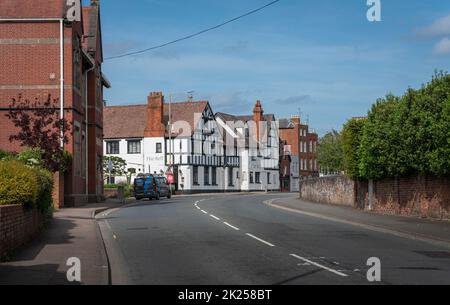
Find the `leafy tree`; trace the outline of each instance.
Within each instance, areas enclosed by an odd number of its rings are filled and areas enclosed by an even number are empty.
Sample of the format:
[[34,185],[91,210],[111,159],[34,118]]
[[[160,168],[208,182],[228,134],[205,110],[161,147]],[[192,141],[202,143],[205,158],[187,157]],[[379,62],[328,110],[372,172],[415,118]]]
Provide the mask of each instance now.
[[440,72],[435,74],[431,82],[423,86],[419,90],[410,89],[401,97],[389,95],[384,99],[379,99],[370,112],[364,130],[358,155],[360,161],[359,164],[360,176],[369,179],[381,179],[387,177],[396,177],[414,174],[431,174],[437,176],[450,175],[450,75]]
[[364,131],[364,127],[366,123],[367,119],[350,119],[344,126],[342,133],[343,156],[344,168],[347,176],[353,179],[357,179],[360,178],[359,167],[359,158],[358,153],[361,143],[362,136]]
[[[109,177],[124,176],[127,174],[126,168],[127,164],[125,160],[119,157],[111,156],[104,156],[103,159],[103,170],[105,174],[105,176]],[[109,167],[110,162],[111,164],[111,170]]]
[[343,171],[343,159],[342,138],[340,133],[335,130],[333,130],[320,139],[317,147],[317,151],[318,157],[317,156],[318,163],[322,171],[325,171],[329,173],[337,173]]
[[7,116],[19,130],[17,134],[11,135],[9,140],[19,142],[22,147],[26,147],[41,152],[42,163],[45,168],[52,172],[64,171],[67,166],[67,162],[70,162],[70,158],[61,146],[61,130],[64,130],[63,143],[68,143],[67,133],[70,129],[67,119],[61,120],[59,116],[58,99],[52,100],[51,95],[47,95],[46,98],[37,97],[32,101],[25,99],[20,94],[18,98],[14,98],[10,104]]

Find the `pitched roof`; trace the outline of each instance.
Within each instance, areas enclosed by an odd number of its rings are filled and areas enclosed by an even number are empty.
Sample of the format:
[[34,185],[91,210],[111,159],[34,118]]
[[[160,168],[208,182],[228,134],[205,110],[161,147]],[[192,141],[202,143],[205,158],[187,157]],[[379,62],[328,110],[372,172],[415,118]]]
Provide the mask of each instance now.
[[[104,107],[104,139],[143,138],[147,124],[147,120],[152,118],[147,118],[147,104],[141,105],[117,106]],[[188,122],[193,132],[201,116],[195,114],[202,114],[209,105],[208,101],[200,101],[198,102],[188,102],[172,103],[171,111],[172,115],[172,123],[180,121]],[[168,104],[164,104],[164,123],[166,127],[169,120],[169,109]]]
[[294,125],[290,119],[280,119],[278,120],[279,124],[279,128],[282,129],[293,129],[294,127]]
[[65,1],[61,0],[35,0],[31,1],[17,0],[0,0],[0,18],[60,18],[64,16],[65,6]]
[[[253,115],[233,115],[225,113],[220,112],[216,114],[220,117],[226,122],[228,121],[232,122],[241,121],[245,123],[254,119]],[[263,116],[266,121],[271,122],[275,120],[275,116],[272,114],[268,114]]]
[[97,52],[97,45],[98,39],[101,39],[101,37],[98,37],[99,33],[100,22],[99,20],[100,18],[99,7],[95,5],[90,5],[92,6],[83,7],[83,27],[86,38],[84,41],[83,46],[88,52]]

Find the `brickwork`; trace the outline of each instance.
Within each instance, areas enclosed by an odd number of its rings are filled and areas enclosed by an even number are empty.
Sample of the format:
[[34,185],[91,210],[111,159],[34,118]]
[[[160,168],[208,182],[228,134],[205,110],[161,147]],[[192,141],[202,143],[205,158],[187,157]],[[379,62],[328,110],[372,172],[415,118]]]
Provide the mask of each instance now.
[[39,233],[43,226],[45,217],[41,213],[34,209],[29,209],[19,205],[9,205],[7,206],[0,206],[0,259],[5,257],[13,251],[30,240]]
[[[428,176],[413,176],[411,177],[395,178],[387,179],[380,181],[373,181],[372,210],[384,214],[408,216],[439,219],[450,219],[450,177],[440,178]],[[341,204],[355,207],[365,209],[369,208],[369,182],[355,182],[340,176],[309,179],[301,182],[301,197],[309,201],[330,204]]]
[[333,177],[314,178],[306,179],[301,182],[301,197],[306,200],[318,203],[342,205],[354,206],[355,200],[355,185],[353,181],[345,177],[339,176],[331,176]]

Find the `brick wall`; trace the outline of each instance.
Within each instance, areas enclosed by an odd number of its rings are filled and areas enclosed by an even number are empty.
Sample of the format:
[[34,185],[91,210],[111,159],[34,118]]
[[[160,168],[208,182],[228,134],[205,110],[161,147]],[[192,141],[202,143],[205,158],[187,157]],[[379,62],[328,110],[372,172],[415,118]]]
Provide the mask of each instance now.
[[33,238],[42,229],[44,222],[44,215],[39,212],[35,209],[24,208],[22,205],[9,205],[7,206],[0,206],[0,259],[3,258],[10,253]]
[[[373,181],[372,210],[376,212],[387,214],[439,219],[450,219],[450,178],[439,178],[428,176],[412,176],[414,177],[393,178],[380,181]],[[301,184],[301,197],[309,201],[330,204],[335,204],[352,206],[366,210],[369,206],[369,182],[355,182],[341,176],[334,177],[327,177],[304,180]]]
[[[414,177],[395,178],[378,181],[373,181],[373,211],[389,214],[441,219],[450,219],[450,178],[439,178],[428,176],[412,176]],[[369,203],[368,182],[359,183],[361,191],[358,191],[358,201],[360,206],[368,207]]]
[[306,200],[319,203],[343,205],[354,206],[355,200],[355,185],[353,181],[345,177],[339,176],[331,176],[333,177],[314,178],[303,180],[301,183],[301,197]]

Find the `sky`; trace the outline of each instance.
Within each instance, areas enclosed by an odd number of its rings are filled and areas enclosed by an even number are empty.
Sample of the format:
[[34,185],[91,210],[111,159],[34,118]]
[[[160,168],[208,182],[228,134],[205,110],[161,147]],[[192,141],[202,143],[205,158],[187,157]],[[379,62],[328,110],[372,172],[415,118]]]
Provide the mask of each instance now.
[[[368,22],[366,0],[284,0],[260,12],[200,36],[144,54],[113,60],[106,60],[103,65],[104,72],[113,85],[104,92],[107,105],[145,104],[149,92],[163,91],[167,99],[171,92],[177,102],[187,100],[187,92],[193,91],[194,100],[208,100],[214,111],[236,114],[250,114],[257,99],[261,100],[266,113],[273,113],[278,118],[287,118],[301,113],[303,122],[309,118],[310,127],[322,135],[333,128],[339,130],[350,117],[366,115],[372,104],[387,93],[402,94],[410,87],[416,88],[429,81],[436,70],[450,71],[450,1],[434,0],[381,0],[381,22]],[[188,35],[235,17],[266,4],[271,0],[101,0],[104,58],[150,47]]]

